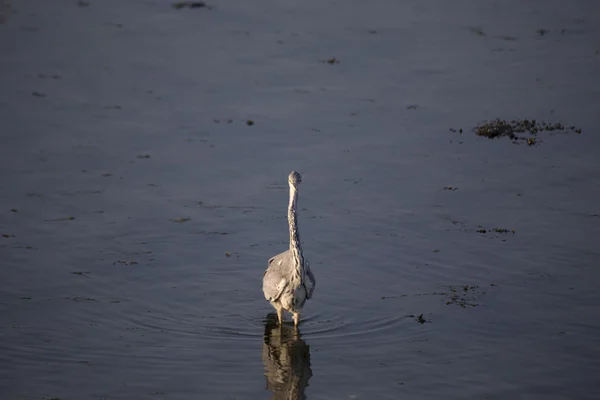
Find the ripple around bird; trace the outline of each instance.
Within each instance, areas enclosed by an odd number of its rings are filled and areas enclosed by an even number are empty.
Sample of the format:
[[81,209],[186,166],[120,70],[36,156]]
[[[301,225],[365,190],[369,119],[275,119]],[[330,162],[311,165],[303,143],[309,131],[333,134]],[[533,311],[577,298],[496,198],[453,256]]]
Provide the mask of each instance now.
[[[215,313],[202,315],[186,306],[178,307],[166,304],[157,305],[155,309],[149,309],[146,313],[132,312],[123,307],[120,318],[130,330],[142,330],[190,337],[194,337],[198,340],[207,340],[226,341],[230,340],[253,341],[262,338],[267,316],[272,310],[264,306],[264,300],[254,300],[241,304],[234,313],[226,307],[221,309],[225,311],[221,316]],[[376,336],[378,343],[389,343],[409,337],[414,334],[413,329],[399,328],[414,323],[414,316],[408,313],[392,313],[387,310],[389,304],[375,303],[362,310],[345,310],[335,305],[327,304],[320,305],[318,311],[307,310],[302,319],[299,330],[305,340],[314,340],[343,343],[347,345],[370,340]],[[286,313],[284,325],[292,325],[290,315]],[[220,310],[217,305],[203,308]],[[264,314],[257,313],[257,310],[267,310]],[[405,333],[398,334],[399,330]]]

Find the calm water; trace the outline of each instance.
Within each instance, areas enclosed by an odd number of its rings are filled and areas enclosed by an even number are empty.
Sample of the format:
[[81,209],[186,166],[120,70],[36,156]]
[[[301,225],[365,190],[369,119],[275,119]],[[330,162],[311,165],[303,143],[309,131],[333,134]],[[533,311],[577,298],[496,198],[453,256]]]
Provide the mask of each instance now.
[[[600,223],[600,116],[600,8],[596,1],[326,1],[214,1],[215,8],[173,9],[168,1],[2,1],[0,7],[0,260],[0,394],[7,399],[303,399],[534,399],[597,399],[600,391],[599,251]],[[300,330],[276,328],[260,287],[267,259],[287,248],[287,175],[292,168],[303,173],[299,219],[305,251],[318,281],[314,299],[308,303]],[[581,127],[584,134],[544,135],[538,147],[476,137],[470,130],[481,121],[497,117],[545,120]],[[476,232],[495,228],[515,229],[514,233]]]

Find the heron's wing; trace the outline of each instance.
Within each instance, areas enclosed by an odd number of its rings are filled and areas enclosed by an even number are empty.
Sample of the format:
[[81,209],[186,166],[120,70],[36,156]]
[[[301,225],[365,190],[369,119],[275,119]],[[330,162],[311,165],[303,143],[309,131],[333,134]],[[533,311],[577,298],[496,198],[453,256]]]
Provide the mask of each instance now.
[[306,277],[305,287],[307,294],[307,299],[309,299],[312,297],[316,284],[316,280],[310,268],[308,261],[305,261],[305,265]]
[[288,283],[289,276],[286,273],[288,266],[287,257],[286,259],[287,251],[271,258],[268,263],[269,265],[263,276],[263,292],[267,300],[272,301],[278,300]]
[[269,274],[268,270],[264,277],[263,282],[263,292],[266,299],[270,301],[274,301],[278,300],[281,295],[286,287],[288,283],[286,279],[282,277],[278,274]]

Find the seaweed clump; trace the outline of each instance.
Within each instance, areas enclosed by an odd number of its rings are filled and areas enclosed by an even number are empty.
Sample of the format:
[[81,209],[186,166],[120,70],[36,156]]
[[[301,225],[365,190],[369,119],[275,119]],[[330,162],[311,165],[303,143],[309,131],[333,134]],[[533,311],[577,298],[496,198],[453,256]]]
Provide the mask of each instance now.
[[483,136],[492,139],[500,137],[507,137],[517,144],[524,140],[529,145],[534,145],[538,143],[536,135],[541,132],[549,132],[558,131],[562,132],[571,131],[581,135],[582,130],[573,126],[567,127],[560,123],[550,123],[543,121],[538,121],[534,119],[530,120],[513,120],[509,121],[497,119],[482,123],[474,128],[474,132],[479,136]]
[[462,286],[449,286],[450,293],[446,293],[448,297],[446,301],[446,305],[457,305],[463,308],[472,307],[476,307],[479,305],[478,301],[482,296],[486,294],[486,291],[481,291],[478,285],[466,285]]
[[192,9],[193,8],[205,8],[212,9],[212,7],[207,4],[203,1],[180,1],[172,4],[173,8],[179,9],[188,8]]

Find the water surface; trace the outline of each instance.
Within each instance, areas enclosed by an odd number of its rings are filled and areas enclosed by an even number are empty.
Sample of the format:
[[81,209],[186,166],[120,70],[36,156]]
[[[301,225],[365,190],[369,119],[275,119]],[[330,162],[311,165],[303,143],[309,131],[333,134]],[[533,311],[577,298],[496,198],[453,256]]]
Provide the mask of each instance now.
[[[598,270],[600,226],[600,173],[597,105],[600,101],[600,14],[595,1],[496,2],[316,1],[215,2],[213,8],[175,9],[164,1],[5,1],[0,9],[0,169],[0,259],[0,390],[5,399],[110,399],[155,398],[248,399],[267,398],[352,399],[598,398],[600,371]],[[260,288],[267,259],[287,248],[287,175],[292,168],[303,173],[299,218],[306,255],[318,280],[298,333],[288,326],[275,330]],[[546,120],[581,127],[584,133],[543,136],[539,146],[514,145],[508,140],[477,138],[470,129],[483,120],[495,118]],[[509,233],[477,233],[477,229],[507,228]]]

